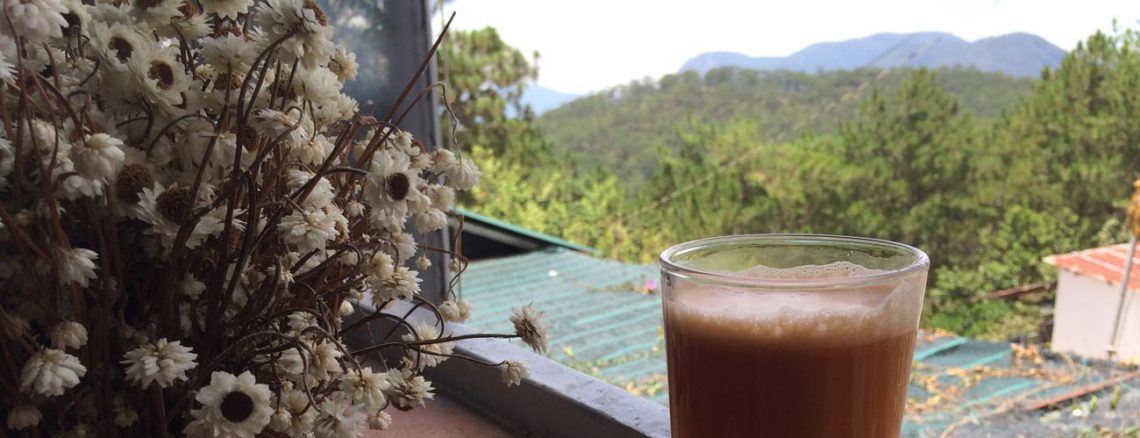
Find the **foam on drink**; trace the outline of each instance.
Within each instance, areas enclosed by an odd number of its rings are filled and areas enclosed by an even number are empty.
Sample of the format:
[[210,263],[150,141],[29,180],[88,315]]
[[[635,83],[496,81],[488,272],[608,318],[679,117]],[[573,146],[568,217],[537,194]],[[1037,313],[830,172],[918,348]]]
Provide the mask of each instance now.
[[[749,343],[776,345],[790,342],[802,346],[836,346],[866,343],[914,331],[920,307],[915,301],[921,301],[925,278],[912,276],[889,284],[838,287],[825,291],[803,292],[702,285],[679,281],[673,287],[672,302],[666,304],[667,317],[682,319],[688,330],[717,332],[718,336],[747,339]],[[808,265],[790,268],[753,267],[733,274],[743,278],[813,280],[834,278],[861,277],[883,272],[848,262],[836,262],[825,265]]]

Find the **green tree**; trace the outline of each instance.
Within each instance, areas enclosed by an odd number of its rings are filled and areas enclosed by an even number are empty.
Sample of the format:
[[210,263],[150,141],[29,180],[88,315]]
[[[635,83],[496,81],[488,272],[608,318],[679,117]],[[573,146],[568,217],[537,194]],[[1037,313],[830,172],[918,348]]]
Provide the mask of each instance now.
[[981,300],[989,293],[1021,285],[1056,280],[1056,269],[1042,263],[1043,257],[1079,249],[1084,246],[1080,236],[1087,234],[1088,223],[1069,211],[1053,213],[1039,212],[1023,206],[1013,206],[1006,211],[999,223],[981,229],[978,233],[978,259],[983,261],[973,266],[940,266],[935,272],[933,284],[928,295],[928,325],[949,330],[967,336],[1003,339],[1033,331],[1041,320],[1040,309],[1000,300],[989,301]]
[[1119,203],[1128,197],[1130,183],[1140,168],[1140,126],[1135,123],[1140,114],[1140,34],[1131,30],[1111,35],[1099,32],[1091,36],[1068,55],[1058,69],[1045,72],[1034,85],[1033,93],[999,128],[995,144],[998,148],[987,171],[1002,176],[1004,189],[993,194],[997,203],[1030,205],[1039,210],[1069,209],[1084,219],[1101,222],[1118,213]]
[[[454,30],[448,33],[439,51],[443,80],[451,87],[448,104],[451,114],[445,114],[441,125],[445,141],[455,138],[463,145],[489,148],[500,157],[507,153],[520,154],[530,147],[542,148],[547,145],[534,125],[532,112],[523,106],[520,99],[525,86],[537,77],[537,69],[524,54],[504,43],[494,28],[486,28],[468,31]],[[512,111],[521,117],[509,117]]]
[[482,183],[469,197],[460,199],[461,204],[481,213],[524,227],[619,253],[622,233],[613,231],[609,222],[619,217],[624,204],[624,196],[616,179],[602,171],[582,172],[569,157],[553,153],[550,144],[535,123],[532,111],[519,101],[525,86],[537,78],[537,68],[522,53],[506,44],[492,27],[473,31],[455,31],[448,34],[440,52],[446,79],[451,88],[450,114],[445,114],[442,122],[445,138],[457,141],[462,148],[468,149],[483,173]]
[[660,159],[656,170],[639,196],[634,219],[643,234],[639,240],[642,259],[650,259],[670,244],[697,238],[762,231],[760,219],[772,205],[755,165],[757,155],[754,149],[763,147],[757,142],[758,129],[752,122],[738,120],[719,127],[692,118],[687,125],[677,128],[675,132],[683,147],[677,152],[662,148],[659,152]]

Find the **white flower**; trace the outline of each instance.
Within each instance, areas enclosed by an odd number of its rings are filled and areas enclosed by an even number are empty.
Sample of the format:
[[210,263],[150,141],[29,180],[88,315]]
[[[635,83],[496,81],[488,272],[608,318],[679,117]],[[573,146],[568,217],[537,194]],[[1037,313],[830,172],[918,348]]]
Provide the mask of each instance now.
[[123,165],[125,154],[121,148],[125,145],[121,140],[104,133],[97,133],[85,136],[82,145],[72,148],[70,152],[76,171],[82,176],[89,179],[109,178],[115,175]]
[[361,436],[366,414],[361,406],[352,404],[340,397],[327,398],[320,408],[320,413],[314,424],[313,430],[315,438],[357,438]]
[[284,433],[292,426],[292,415],[290,411],[284,407],[282,407],[277,409],[271,417],[268,427],[273,431]]
[[445,175],[449,183],[458,190],[468,190],[477,185],[482,174],[471,159],[464,158],[456,165],[450,167],[445,171]]
[[415,264],[416,268],[422,271],[431,268],[432,264],[429,258],[425,255],[420,255],[422,256],[417,257]]
[[391,425],[392,419],[391,415],[384,411],[380,411],[368,417],[368,424],[370,429],[375,430],[387,430]]
[[160,388],[170,387],[177,380],[187,380],[186,372],[194,368],[198,364],[194,361],[197,357],[190,347],[181,346],[180,341],[168,342],[166,338],[162,338],[153,343],[147,343],[126,353],[121,363],[127,366],[126,373],[127,380],[145,389],[153,382],[157,382]]
[[425,193],[430,199],[433,207],[445,211],[450,209],[455,203],[455,190],[450,187],[439,185],[432,185],[427,187]]
[[[153,187],[143,189],[137,206],[133,208],[132,214],[151,225],[145,234],[159,236],[164,249],[171,250],[182,223],[192,219],[193,209],[196,203],[186,187],[181,187],[175,184],[168,188],[156,181]],[[198,220],[185,243],[186,247],[192,249],[197,248],[207,237],[219,235],[224,229],[223,223],[226,207],[218,207]],[[240,214],[235,211],[234,225],[238,232],[244,230],[244,223],[236,218]]]
[[215,14],[220,17],[229,18],[235,20],[242,14],[246,14],[254,3],[254,0],[201,0],[201,2],[204,12],[208,14]]
[[421,280],[418,276],[418,271],[410,270],[407,267],[401,266],[394,270],[392,275],[387,279],[373,285],[373,303],[375,308],[381,308],[387,301],[398,298],[406,300],[411,300],[415,295],[419,293]]
[[79,379],[85,375],[87,370],[76,357],[56,349],[47,348],[39,351],[32,355],[22,368],[20,390],[25,393],[33,392],[45,396],[53,396],[62,395],[65,389],[73,387],[79,383]]
[[181,294],[187,297],[191,300],[196,300],[200,298],[202,292],[205,290],[206,286],[203,282],[199,280],[192,274],[187,274],[187,276],[179,285],[178,289]]
[[[187,90],[191,82],[181,63],[177,62],[178,51],[173,47],[162,47],[153,49],[143,53],[133,54],[127,64],[133,87],[130,91],[150,104],[161,110],[172,113],[177,105],[181,104],[183,100],[181,93]],[[166,4],[181,4],[175,0],[164,0]]]
[[362,267],[362,273],[366,274],[370,282],[374,284],[379,284],[389,280],[394,273],[395,265],[392,256],[385,252],[376,250]]
[[188,40],[196,40],[212,33],[212,28],[207,16],[203,14],[197,14],[188,18],[184,18],[171,20],[168,28],[161,28],[156,30],[159,36],[167,38],[176,38],[180,36]]
[[336,93],[328,102],[321,102],[314,112],[314,119],[319,120],[322,125],[327,125],[341,120],[350,118],[358,112],[359,105],[355,99],[348,95],[343,93]]
[[541,312],[536,311],[532,306],[528,305],[523,307],[513,309],[513,313],[510,319],[514,326],[516,333],[521,339],[525,343],[538,352],[546,352],[548,348],[548,342],[546,328],[540,320]]
[[34,406],[27,404],[19,404],[14,407],[8,412],[7,423],[8,429],[15,430],[20,430],[29,427],[37,426],[42,420],[42,416],[39,410]]
[[[355,200],[351,200],[346,204],[345,211],[346,215],[350,218],[357,218],[363,215],[365,211],[365,205]],[[0,167],[0,172],[2,172],[3,167]],[[1,173],[0,176],[4,176]]]
[[405,370],[398,372],[388,372],[388,378],[390,385],[389,390],[385,392],[395,406],[402,409],[409,409],[415,406],[425,407],[425,400],[434,398],[432,383],[426,381],[422,376],[418,375],[413,376],[410,371]]
[[327,243],[336,239],[339,235],[337,222],[348,222],[339,212],[330,208],[316,209],[311,208],[294,210],[291,214],[281,219],[277,229],[282,233],[285,242],[294,245],[303,253],[325,248]]
[[446,225],[447,217],[443,211],[436,209],[430,209],[425,212],[415,214],[415,221],[418,232],[425,233],[441,229]]
[[194,421],[186,428],[187,435],[193,438],[229,437],[252,438],[262,431],[269,423],[273,410],[270,404],[270,390],[267,385],[257,383],[254,376],[248,370],[237,376],[224,372],[216,371],[211,374],[211,383],[198,391],[195,400],[202,404],[202,408],[191,411]]
[[294,312],[289,315],[287,324],[291,334],[298,334],[310,327],[318,326],[318,322],[316,316],[309,312]]
[[284,113],[273,109],[262,109],[255,112],[254,125],[262,136],[274,142],[278,141],[289,149],[305,140],[309,136],[307,126],[309,121],[295,117],[295,112]]
[[137,421],[139,417],[136,411],[127,407],[116,407],[111,411],[115,412],[115,416],[113,420],[113,423],[123,428],[129,427]]
[[302,163],[314,166],[320,165],[329,155],[333,151],[334,145],[322,133],[315,136],[304,140],[297,144],[293,145],[289,152],[289,157]]
[[280,43],[282,62],[291,62],[296,59],[306,68],[313,69],[324,63],[329,59],[334,47],[331,42],[332,30],[327,24],[327,18],[316,2],[299,0],[268,0],[258,9],[257,20],[261,31],[264,35],[263,42],[267,44],[275,42],[291,32],[296,32],[293,37]]
[[126,77],[114,74],[125,72],[127,63],[135,56],[139,56],[153,49],[153,40],[135,29],[129,24],[112,22],[104,18],[94,21],[90,32],[92,39],[88,46],[92,48],[99,61],[101,66],[107,69],[103,74],[105,79],[104,84],[109,87],[111,92],[120,93],[120,88],[127,85],[120,79]]
[[294,92],[298,95],[318,106],[322,106],[331,104],[335,105],[334,101],[340,93],[341,85],[337,75],[325,68],[319,68],[311,70],[302,70],[298,75],[300,80],[294,82]]
[[406,346],[404,361],[410,366],[418,365],[419,369],[436,366],[446,360],[453,351],[454,342],[437,342],[441,337],[439,331],[434,326],[424,323],[420,323],[415,326],[415,333],[407,333],[400,338],[409,343],[428,341],[433,343]]
[[356,54],[347,50],[343,47],[337,47],[328,64],[328,69],[332,71],[342,82],[345,81],[355,79],[358,73],[358,65],[356,61]]
[[406,200],[410,197],[419,193],[417,187],[421,185],[421,178],[410,170],[410,163],[408,155],[387,149],[377,151],[372,160],[371,170],[365,179],[364,190],[364,196],[366,203],[376,208],[385,206],[406,211]]
[[[344,355],[335,343],[328,341],[323,341],[310,347],[312,354],[304,353],[297,348],[291,348],[283,352],[278,360],[278,364],[290,375],[300,378],[310,378],[320,382],[329,380],[332,375],[340,371],[340,358]],[[302,375],[307,364],[308,374]],[[302,359],[302,354],[306,354],[305,360]]]
[[369,224],[371,228],[380,231],[385,231],[394,233],[403,231],[406,217],[408,213],[406,202],[398,204],[384,204],[373,207],[369,216]]
[[529,376],[529,368],[522,362],[508,360],[501,364],[499,366],[504,384],[509,387],[515,385],[520,385],[523,379]]
[[444,149],[436,149],[431,155],[431,172],[438,174],[443,174],[457,165],[457,159],[451,151]]
[[363,367],[358,372],[350,370],[341,380],[340,387],[344,394],[349,397],[354,404],[363,404],[369,411],[376,411],[382,408],[386,401],[383,391],[387,390],[390,385],[387,380],[387,373],[373,373],[371,367]]
[[417,245],[413,235],[406,233],[395,233],[390,237],[391,242],[395,247],[398,256],[397,259],[399,263],[403,263],[415,256],[417,249]]
[[[299,201],[303,206],[317,208],[322,208],[331,206],[337,195],[330,181],[324,177],[320,177],[306,198]],[[297,191],[312,179],[317,177],[313,173],[306,171],[294,169],[290,169],[288,173],[289,177],[287,181],[287,186],[291,192]]]
[[61,249],[57,250],[59,261],[59,280],[62,285],[73,284],[77,284],[83,287],[87,287],[90,280],[97,278],[95,271],[97,267],[94,261],[98,259],[98,254],[92,250],[81,248],[73,248],[69,250]]
[[[288,412],[290,421],[286,426],[283,421],[279,420],[278,426],[282,429],[273,428],[274,431],[284,433],[292,437],[305,437],[312,432],[313,426],[317,411],[316,406],[309,406],[309,400],[304,391],[289,389],[283,389],[280,395],[279,403],[281,408]],[[270,427],[274,427],[272,421]]]
[[338,313],[341,317],[346,317],[350,315],[355,312],[355,308],[351,302],[347,300],[341,302]]
[[17,35],[26,38],[32,42],[37,42],[52,38],[62,38],[62,29],[69,25],[62,15],[69,12],[59,0],[3,0],[3,6],[6,17],[4,28],[11,22],[12,29]]
[[[58,195],[70,201],[85,197],[93,198],[103,196],[105,183],[102,179],[94,180],[82,177],[76,173],[62,179],[57,186]],[[52,169],[52,178],[58,178],[62,175],[75,172],[74,164],[69,157],[62,157],[58,161],[57,166]]]
[[453,301],[444,301],[439,307],[440,312],[445,321],[462,323],[469,317],[471,308],[469,303],[465,300]]
[[68,348],[76,349],[81,347],[87,343],[88,337],[88,333],[85,327],[80,323],[73,321],[65,321],[59,323],[53,327],[50,333],[51,344],[55,348],[62,350]]
[[[227,72],[231,74],[239,74],[238,79],[244,79],[243,69],[251,65],[257,54],[254,44],[243,37],[227,34],[222,36],[200,39],[201,53],[206,62],[221,72]],[[202,4],[208,8],[210,4],[227,2],[223,1],[214,1],[204,0]]]

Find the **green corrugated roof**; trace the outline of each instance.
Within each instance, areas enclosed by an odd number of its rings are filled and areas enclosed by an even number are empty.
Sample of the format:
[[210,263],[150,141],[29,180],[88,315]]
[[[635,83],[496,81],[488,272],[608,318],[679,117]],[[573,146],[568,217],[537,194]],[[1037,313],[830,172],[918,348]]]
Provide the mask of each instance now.
[[[545,321],[550,325],[551,347],[548,357],[622,387],[632,383],[644,387],[646,382],[664,382],[667,373],[662,332],[662,313],[659,294],[642,292],[646,283],[658,281],[658,268],[654,265],[632,265],[598,258],[562,249],[553,249],[516,256],[473,262],[463,276],[461,293],[474,307],[474,314],[468,325],[489,332],[512,332],[509,320],[511,308],[531,303],[545,314]],[[1049,373],[1038,374],[1029,369],[1016,367],[1013,362],[1009,343],[983,341],[942,334],[920,333],[915,353],[914,377],[908,389],[908,397],[914,404],[928,401],[933,396],[919,382],[923,377],[934,378],[946,388],[961,388],[960,394],[930,410],[908,413],[903,428],[904,436],[936,435],[962,418],[980,416],[1016,401],[1025,403],[1040,400],[1110,378],[1115,368],[1096,368],[1054,360],[1046,361],[1041,370],[1066,373],[1067,379],[1048,378]],[[667,393],[664,388],[646,396],[667,405]],[[986,377],[974,373],[991,370]]]
[[551,347],[549,357],[620,386],[653,378],[664,379],[664,341],[661,335],[662,317],[660,298],[656,293],[642,293],[648,283],[655,287],[660,278],[656,265],[633,265],[602,259],[571,251],[553,249],[504,258],[472,262],[462,277],[461,295],[474,306],[474,313],[468,324],[484,331],[509,332],[513,329],[508,319],[512,308],[529,303],[545,313],[544,319],[550,327]]
[[477,213],[463,208],[456,207],[451,210],[467,218],[482,222],[500,229],[557,246],[577,251],[581,251],[596,255],[600,253],[597,249],[587,246],[574,243],[564,239],[534,231]]

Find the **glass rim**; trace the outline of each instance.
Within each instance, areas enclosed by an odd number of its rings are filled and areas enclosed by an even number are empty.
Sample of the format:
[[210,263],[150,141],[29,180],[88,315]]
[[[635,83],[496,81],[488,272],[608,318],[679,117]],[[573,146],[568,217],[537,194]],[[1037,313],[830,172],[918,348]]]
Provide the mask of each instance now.
[[[685,242],[671,246],[662,252],[658,260],[660,268],[666,273],[683,277],[728,285],[759,289],[821,289],[864,285],[891,279],[928,268],[930,263],[929,256],[922,250],[910,245],[882,239],[839,235],[792,233],[776,233],[774,234],[747,234],[709,237]],[[693,250],[718,246],[736,242],[795,242],[797,241],[820,243],[853,243],[898,251],[912,256],[913,260],[903,267],[865,275],[812,279],[783,279],[747,277],[730,273],[710,271],[682,266],[674,262],[675,257]]]

